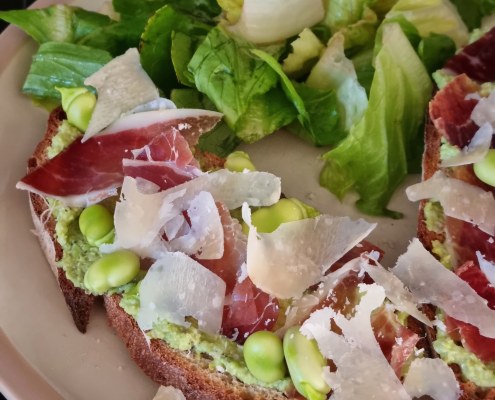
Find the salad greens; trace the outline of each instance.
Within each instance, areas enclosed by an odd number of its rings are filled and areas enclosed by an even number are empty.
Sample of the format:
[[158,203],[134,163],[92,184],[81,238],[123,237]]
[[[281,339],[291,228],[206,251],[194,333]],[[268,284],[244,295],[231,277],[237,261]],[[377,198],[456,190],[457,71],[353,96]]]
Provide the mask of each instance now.
[[[109,16],[68,5],[51,6],[45,9],[0,12],[1,18],[22,28],[40,44],[22,90],[27,94],[42,101],[61,101],[56,87],[80,87],[86,78],[114,57],[133,47],[139,47],[142,65],[164,96],[168,96],[180,107],[199,107],[223,112],[224,121],[200,139],[199,148],[225,157],[242,141],[250,143],[259,140],[283,127],[316,146],[332,146],[323,156],[325,163],[319,182],[341,199],[351,190],[359,194],[358,208],[365,213],[398,217],[399,213],[387,209],[389,199],[406,174],[418,170],[422,146],[421,132],[424,112],[432,93],[431,75],[460,47],[474,37],[485,30],[489,23],[480,28],[483,19],[495,11],[495,0],[342,0],[294,0],[294,10],[282,9],[285,0],[274,0],[266,4],[249,0],[112,0],[113,9]],[[239,36],[245,31],[237,29],[240,21],[248,31],[246,9],[254,26],[273,17],[274,25],[261,32],[249,32],[262,46]],[[288,21],[320,20],[296,33],[280,25],[285,22],[272,13],[277,6]],[[286,35],[275,43],[265,40],[266,35],[274,35],[274,26],[280,26]],[[305,16],[295,15],[309,5],[316,6]]]

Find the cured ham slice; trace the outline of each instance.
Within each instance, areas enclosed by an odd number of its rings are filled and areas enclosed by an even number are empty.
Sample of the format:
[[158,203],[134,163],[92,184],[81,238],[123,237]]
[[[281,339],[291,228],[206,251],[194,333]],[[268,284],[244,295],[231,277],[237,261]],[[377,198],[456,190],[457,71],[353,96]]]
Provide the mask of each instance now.
[[471,115],[478,102],[478,100],[469,95],[479,92],[480,86],[469,78],[467,75],[460,75],[451,82],[435,95],[429,106],[430,116],[436,128],[447,140],[450,144],[463,148],[469,145],[471,140],[479,128],[471,118]]
[[444,67],[458,74],[465,74],[471,78],[481,83],[495,81],[495,27],[481,38],[475,42],[467,46],[453,57],[448,60]]
[[168,189],[188,181],[197,177],[202,173],[198,168],[189,165],[181,168],[174,162],[166,161],[150,161],[123,159],[123,171],[124,175],[134,178],[141,178],[154,183],[162,190]]
[[[27,175],[17,184],[17,188],[30,191],[41,195],[55,198],[70,206],[81,207],[101,201],[121,185],[124,177],[122,159],[133,158],[132,151],[149,145],[158,136],[164,135],[167,139],[159,142],[166,142],[168,147],[167,151],[162,151],[160,155],[167,155],[175,160],[181,152],[187,152],[187,160],[190,152],[182,138],[177,133],[193,136],[212,129],[221,118],[221,114],[209,111],[181,109],[145,112],[124,117],[99,135],[92,137],[82,144],[80,138],[74,142],[64,151]],[[163,158],[159,161],[169,161]]]
[[226,336],[235,340],[239,343],[243,343],[248,335],[259,330],[271,330],[275,324],[279,314],[279,305],[277,300],[258,289],[244,273],[246,257],[247,240],[238,221],[232,218],[227,208],[221,203],[217,203],[224,231],[224,252],[222,258],[215,260],[197,260],[203,265],[225,281],[226,287],[227,300],[224,309],[222,327],[222,333]]

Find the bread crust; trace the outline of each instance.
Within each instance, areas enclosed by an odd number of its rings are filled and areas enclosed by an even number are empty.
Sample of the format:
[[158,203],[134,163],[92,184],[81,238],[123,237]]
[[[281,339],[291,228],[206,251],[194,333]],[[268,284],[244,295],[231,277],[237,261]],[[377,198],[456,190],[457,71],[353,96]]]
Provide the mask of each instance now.
[[[65,271],[56,264],[63,256],[63,250],[57,240],[55,231],[56,219],[52,216],[46,199],[39,195],[33,193],[29,193],[29,200],[31,212],[38,239],[45,256],[51,267],[52,271],[57,279],[59,287],[63,294],[67,305],[77,328],[81,333],[85,333],[89,323],[91,311],[96,297],[86,293],[83,289],[75,287],[73,283],[66,277]],[[42,165],[47,161],[46,150],[51,144],[60,124],[65,118],[65,114],[61,108],[57,108],[51,113],[49,117],[46,131],[43,138],[28,161],[28,173]]]
[[[188,400],[216,400],[220,399],[239,400],[288,400],[285,395],[275,390],[266,389],[256,386],[246,385],[227,374],[211,370],[207,359],[199,359],[190,354],[173,349],[162,340],[152,339],[148,342],[144,334],[140,329],[135,320],[122,309],[119,304],[121,297],[118,295],[104,296],[104,302],[108,317],[109,324],[113,327],[126,346],[132,358],[136,363],[151,379],[160,384],[166,386],[170,385],[180,389]],[[294,400],[301,397],[288,397]]]

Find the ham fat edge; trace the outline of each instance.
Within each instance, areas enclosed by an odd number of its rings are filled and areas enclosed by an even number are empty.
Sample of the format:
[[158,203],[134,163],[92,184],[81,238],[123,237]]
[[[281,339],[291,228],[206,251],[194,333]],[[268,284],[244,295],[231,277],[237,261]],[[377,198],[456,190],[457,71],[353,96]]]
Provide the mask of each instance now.
[[[103,131],[83,142],[78,138],[62,152],[22,178],[17,187],[60,202],[68,207],[85,207],[119,195],[115,212],[116,241],[100,248],[102,254],[121,249],[130,249],[141,257],[143,273],[140,295],[144,303],[136,319],[145,336],[159,317],[183,327],[190,327],[192,317],[200,330],[212,335],[220,334],[241,345],[250,334],[260,330],[275,331],[281,335],[292,325],[301,325],[301,333],[317,343],[328,364],[322,371],[325,382],[332,388],[331,399],[373,398],[410,399],[425,395],[440,399],[457,399],[466,388],[466,379],[439,359],[429,359],[432,352],[426,337],[434,325],[446,327],[448,335],[487,364],[495,361],[495,290],[481,267],[491,269],[495,262],[493,214],[467,210],[462,215],[433,189],[420,186],[410,188],[408,194],[413,200],[436,199],[444,209],[442,232],[434,232],[450,252],[451,271],[446,269],[426,250],[432,250],[432,243],[420,228],[421,243],[415,238],[393,268],[388,270],[380,265],[381,251],[363,239],[375,227],[362,220],[356,221],[324,215],[283,224],[272,233],[258,233],[250,218],[251,208],[273,205],[280,199],[280,179],[268,173],[231,173],[224,170],[201,172],[193,148],[200,134],[213,128],[221,118],[221,114],[200,110],[160,110],[125,116]],[[473,73],[461,52],[446,65],[459,75],[434,97],[430,105],[430,116],[434,129],[452,146],[467,147],[480,128],[471,118],[484,77]],[[476,188],[471,203],[483,192],[486,207],[493,207],[494,189],[477,180],[470,163],[446,168],[425,169],[425,183],[432,178],[443,186],[466,184]],[[283,256],[285,248],[305,256],[284,258],[275,276],[260,270],[260,260]],[[439,311],[435,317],[422,312],[421,304],[433,304]],[[244,222],[233,217],[231,211],[242,206]],[[297,243],[290,240],[300,232],[319,232],[299,238]],[[484,387],[475,396],[482,396],[494,390]],[[250,228],[248,236],[242,231],[242,222]],[[333,249],[332,254],[325,254],[326,242]],[[464,51],[470,56],[473,50],[469,45]],[[483,52],[482,62],[491,58]],[[274,263],[266,262],[265,268],[272,268]],[[460,387],[453,373],[462,381]]]

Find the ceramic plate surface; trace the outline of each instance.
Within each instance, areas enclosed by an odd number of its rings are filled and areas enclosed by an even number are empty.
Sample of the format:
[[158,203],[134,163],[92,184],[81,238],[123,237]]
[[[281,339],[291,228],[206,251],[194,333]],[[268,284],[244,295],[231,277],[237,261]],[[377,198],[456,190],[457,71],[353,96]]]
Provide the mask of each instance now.
[[[25,173],[26,161],[43,135],[48,114],[43,110],[35,107],[19,92],[37,45],[16,28],[10,27],[0,37],[0,256],[0,390],[12,399],[34,398],[27,393],[37,393],[37,399],[53,398],[48,385],[55,389],[64,399],[146,400],[152,399],[157,388],[131,361],[124,346],[108,326],[101,306],[94,312],[86,335],[80,334],[75,327],[56,282],[32,232],[33,227],[26,193],[15,189],[15,184]],[[284,193],[290,197],[296,197],[326,213],[362,217],[353,208],[351,198],[344,204],[339,203],[331,194],[318,186],[318,174],[321,168],[319,156],[324,150],[314,148],[287,134],[278,133],[246,148],[258,169],[272,172],[282,178]],[[390,265],[406,247],[409,240],[414,236],[416,227],[417,205],[407,202],[403,188],[419,179],[413,176],[406,181],[393,198],[390,207],[404,213],[405,219],[397,220],[364,217],[380,223],[369,239],[386,251],[385,265]],[[82,0],[72,3],[90,9],[96,9],[101,2],[97,0]],[[34,7],[48,6],[48,1],[38,1]],[[10,357],[6,357],[7,342],[11,342]],[[39,380],[35,378],[36,371],[40,374]]]

